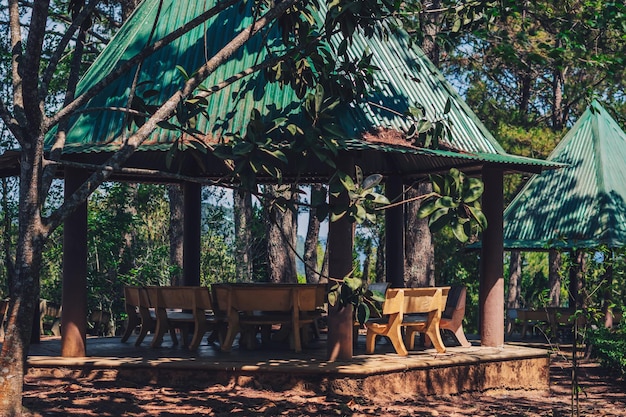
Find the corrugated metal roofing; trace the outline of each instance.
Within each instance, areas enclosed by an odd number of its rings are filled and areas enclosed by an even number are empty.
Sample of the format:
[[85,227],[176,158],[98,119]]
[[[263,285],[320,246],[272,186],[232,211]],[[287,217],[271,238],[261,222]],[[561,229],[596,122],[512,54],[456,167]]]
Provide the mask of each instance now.
[[626,242],[626,134],[598,102],[594,101],[553,151],[547,160],[570,164],[567,168],[545,172],[532,178],[506,209],[504,215],[504,231],[505,247],[515,249],[544,249],[550,247],[593,247],[603,244],[613,247],[622,247]]
[[[373,54],[372,64],[382,69],[375,76],[377,90],[367,103],[343,106],[339,120],[355,140],[361,138],[365,132],[380,128],[404,131],[408,128],[407,119],[398,115],[406,112],[409,106],[422,104],[431,118],[441,117],[448,98],[453,102],[448,116],[452,132],[448,146],[473,155],[455,155],[461,159],[508,164],[532,172],[551,165],[540,161],[507,155],[460,97],[421,51],[411,43],[407,34],[400,31],[393,36],[367,39],[357,35],[349,51],[360,56],[365,49]],[[145,59],[139,74],[139,94],[148,89],[156,89],[160,94],[151,98],[153,105],[162,102],[181,86],[183,78],[175,66],[182,66],[190,74],[230,40],[232,35],[252,22],[251,2],[246,2],[245,11],[234,6]],[[153,42],[182,26],[215,4],[215,0],[189,1],[182,8],[180,1],[164,0],[159,10],[160,0],[145,0],[100,55],[79,83],[78,93],[84,92],[116,68],[122,62],[137,54],[147,43],[154,25]],[[229,132],[242,132],[247,124],[252,109],[276,108],[284,114],[294,114],[300,110],[289,105],[299,100],[292,89],[267,82],[262,72],[232,84],[209,98],[209,119],[200,118],[196,128],[215,138]],[[133,69],[89,101],[86,107],[98,111],[86,111],[71,120],[64,152],[85,154],[107,152],[119,145],[127,133],[122,112],[103,109],[126,107],[130,88],[135,73]],[[211,86],[261,61],[269,52],[281,50],[280,34],[275,30],[256,36],[203,84]],[[141,149],[161,151],[180,137],[178,132],[157,128]],[[433,159],[452,156],[432,152]],[[399,152],[398,148],[379,148],[385,152]],[[423,168],[437,169],[435,160]],[[263,47],[264,37],[268,39],[269,48]],[[452,160],[445,158],[443,165]],[[48,146],[52,139],[49,135]]]

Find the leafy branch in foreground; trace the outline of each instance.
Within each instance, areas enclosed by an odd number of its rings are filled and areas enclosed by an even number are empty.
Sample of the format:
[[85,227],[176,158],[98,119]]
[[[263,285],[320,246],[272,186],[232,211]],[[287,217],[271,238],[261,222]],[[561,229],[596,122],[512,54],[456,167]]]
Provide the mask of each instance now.
[[477,178],[469,177],[457,169],[453,168],[446,175],[434,175],[430,176],[434,191],[426,196],[417,214],[421,218],[429,217],[429,227],[433,232],[450,227],[456,239],[462,242],[467,242],[470,238],[474,238],[478,232],[487,228],[487,220],[481,209],[480,199],[484,190],[483,182]]

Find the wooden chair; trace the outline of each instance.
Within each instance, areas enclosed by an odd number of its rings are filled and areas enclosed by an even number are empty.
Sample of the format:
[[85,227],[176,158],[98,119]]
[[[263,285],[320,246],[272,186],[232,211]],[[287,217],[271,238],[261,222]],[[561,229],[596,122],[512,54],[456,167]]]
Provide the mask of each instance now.
[[[445,290],[444,289],[442,294],[445,299],[445,307],[439,325],[440,329],[450,330],[455,336],[462,347],[471,347],[471,343],[467,339],[464,333],[463,326],[463,319],[465,314],[466,300],[466,295],[467,291],[465,286],[454,285]],[[426,342],[427,344],[429,342],[427,337]]]
[[374,353],[376,340],[376,336],[384,336],[388,338],[392,344],[397,354],[401,356],[407,356],[408,352],[403,342],[402,337],[401,328],[403,317],[405,295],[403,289],[388,289],[385,294],[385,300],[382,307],[382,312],[383,316],[380,318],[374,318],[366,323],[367,332],[366,335],[366,352],[369,354]]
[[156,297],[156,326],[155,335],[152,342],[152,347],[158,347],[162,342],[163,337],[166,331],[171,331],[175,328],[181,329],[183,341],[183,346],[187,346],[188,333],[193,327],[193,338],[188,346],[191,351],[197,349],[204,335],[208,330],[217,326],[223,320],[214,314],[211,294],[209,288],[201,287],[169,286],[171,287],[151,287],[148,292],[149,296]]
[[415,333],[425,333],[427,339],[429,338],[437,351],[440,353],[445,353],[446,349],[441,338],[440,329],[440,324],[442,312],[443,298],[441,288],[432,287],[428,288],[408,288],[404,289],[404,317],[401,326],[405,328],[406,334],[406,344],[410,350],[414,349]]

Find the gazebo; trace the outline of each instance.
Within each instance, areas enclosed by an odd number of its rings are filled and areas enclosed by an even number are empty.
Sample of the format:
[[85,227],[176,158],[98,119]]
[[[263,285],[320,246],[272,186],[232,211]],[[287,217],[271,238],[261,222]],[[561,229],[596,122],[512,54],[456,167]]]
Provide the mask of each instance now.
[[[532,250],[596,248],[603,245],[612,248],[623,247],[626,242],[626,179],[626,134],[598,101],[593,101],[549,156],[548,161],[565,164],[565,168],[545,172],[530,179],[504,212],[504,248],[514,250]],[[573,298],[577,299],[578,285],[575,279],[570,280],[570,290]]]
[[579,248],[600,246],[621,247],[626,243],[626,167],[626,134],[598,101],[593,101],[549,156],[549,161],[566,164],[565,168],[547,171],[530,179],[504,212],[504,246],[509,249],[544,250],[548,248]]
[[[559,164],[507,154],[419,48],[413,44],[406,33],[395,29],[388,37],[377,35],[369,39],[357,34],[347,50],[355,57],[367,50],[372,54],[372,65],[381,69],[374,74],[375,90],[368,99],[353,105],[343,104],[336,109],[337,118],[350,137],[339,145],[337,160],[345,172],[354,172],[354,165],[360,166],[365,175],[376,173],[384,175],[388,195],[400,195],[404,186],[428,175],[455,167],[470,175],[481,176],[485,185],[484,210],[490,225],[483,235],[480,286],[481,343],[486,346],[501,346],[504,342],[504,293],[502,261],[503,174],[512,171],[538,173]],[[124,122],[124,114],[112,109],[127,108],[130,88],[137,73],[137,95],[147,100],[150,89],[149,104],[160,103],[181,85],[184,78],[177,65],[191,73],[254,18],[248,5],[245,11],[234,6],[146,57],[139,68],[135,66],[91,99],[70,122],[61,160],[67,195],[83,183],[87,174],[100,168],[123,144],[127,126]],[[187,135],[164,127],[155,130],[112,179],[120,181],[180,182],[184,190],[184,284],[199,284],[200,212],[200,190],[203,183],[223,177],[227,172],[222,161],[211,152],[201,153]],[[183,26],[217,1],[187,2],[184,7],[174,0],[144,0],[79,82],[77,96],[95,85],[143,49]],[[269,83],[261,72],[231,83],[208,98],[208,118],[198,118],[196,129],[202,132],[205,145],[215,144],[226,133],[245,129],[252,110],[274,109],[297,118],[299,107],[294,108],[289,105],[300,100],[290,87]],[[86,205],[65,222],[63,290],[63,356],[86,356],[86,259]],[[262,61],[273,48],[280,48],[279,34],[275,29],[251,38],[230,60],[215,71],[204,84],[212,86]],[[429,119],[445,118],[451,133],[436,150],[413,146],[405,137],[412,123],[405,115],[409,107],[422,105]],[[352,268],[352,224],[346,219],[331,223],[329,230],[329,274],[335,277],[344,277]],[[386,217],[388,236],[387,280],[397,285],[403,274],[403,225],[402,206],[388,210]],[[327,166],[309,156],[296,164],[288,163],[282,168],[285,183],[300,178],[310,182],[326,182],[332,173]],[[341,358],[351,357],[352,318],[348,317],[343,328],[346,336],[339,341]],[[15,171],[15,154],[7,153],[2,158],[5,175]],[[173,146],[179,147],[174,159],[170,151]],[[273,181],[260,174],[259,181]]]

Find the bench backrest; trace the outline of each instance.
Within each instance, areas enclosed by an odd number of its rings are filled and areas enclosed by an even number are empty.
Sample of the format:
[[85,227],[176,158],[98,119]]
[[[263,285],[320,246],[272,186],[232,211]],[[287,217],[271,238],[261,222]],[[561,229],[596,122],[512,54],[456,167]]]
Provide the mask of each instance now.
[[454,285],[450,287],[442,287],[442,296],[444,299],[444,308],[442,314],[442,318],[451,319],[455,313],[464,316],[466,303],[466,286]]
[[387,290],[385,294],[385,300],[382,307],[382,315],[389,315],[404,312],[404,289],[392,289]]
[[[156,307],[168,309],[189,309],[212,310],[213,308],[210,292],[207,287],[181,286],[166,286],[162,287],[152,287],[152,293],[156,293]],[[147,293],[150,295],[150,291]]]
[[[404,314],[423,313],[427,313],[433,311],[442,309],[442,288],[428,287],[430,288],[407,288],[403,289],[404,295]],[[391,289],[387,291],[388,293]]]
[[324,306],[326,294],[326,287],[323,283],[318,285],[299,285],[292,288],[293,291],[296,291],[298,299],[297,300],[297,306],[300,311],[313,311]]
[[241,311],[245,310],[250,311],[291,311],[293,304],[292,289],[286,286],[274,285],[257,286],[230,286],[231,306],[235,309]]
[[124,286],[124,297],[127,314],[130,310],[135,311],[135,308],[140,306],[140,296],[139,294],[140,288],[135,286]]

